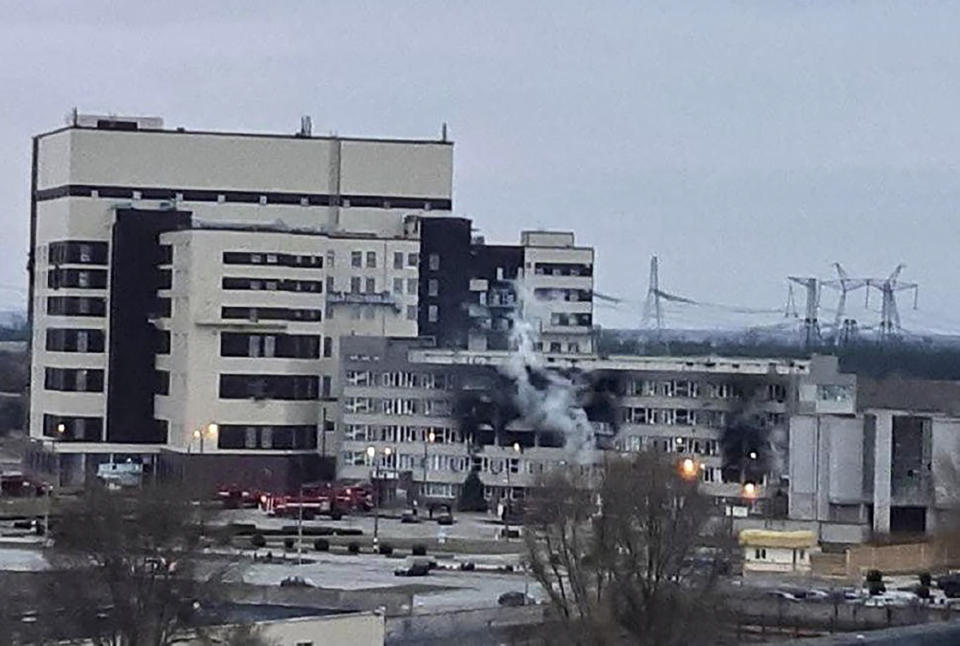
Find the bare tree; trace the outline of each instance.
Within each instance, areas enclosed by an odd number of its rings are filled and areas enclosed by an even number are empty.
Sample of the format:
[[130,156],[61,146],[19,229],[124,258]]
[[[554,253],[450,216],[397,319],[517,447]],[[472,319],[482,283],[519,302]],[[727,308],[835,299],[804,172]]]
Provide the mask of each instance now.
[[167,646],[194,632],[191,622],[196,610],[219,602],[225,569],[201,562],[200,510],[183,491],[166,487],[145,488],[132,495],[94,487],[88,491],[78,504],[68,509],[54,529],[55,548],[51,554],[52,565],[59,570],[56,583],[48,588],[49,601],[57,611],[56,627],[61,633],[86,637],[99,646]]
[[572,643],[592,645],[626,643],[660,645],[714,642],[721,605],[715,591],[721,559],[716,550],[700,547],[711,517],[710,502],[697,489],[697,481],[683,478],[677,465],[657,455],[642,452],[631,459],[611,459],[596,490],[587,488],[576,468],[551,473],[533,495],[528,513],[527,556],[532,574],[546,591],[564,629],[561,634]]

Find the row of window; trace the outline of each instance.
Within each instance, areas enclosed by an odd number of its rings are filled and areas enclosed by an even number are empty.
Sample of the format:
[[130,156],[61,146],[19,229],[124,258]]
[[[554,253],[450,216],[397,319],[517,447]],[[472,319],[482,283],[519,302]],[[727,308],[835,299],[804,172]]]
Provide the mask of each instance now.
[[337,205],[347,208],[368,208],[434,210],[451,211],[452,200],[439,198],[432,199],[360,195],[340,196],[279,192],[266,192],[165,188],[142,188],[70,184],[37,191],[37,199],[41,201],[70,196],[135,200],[156,200],[171,201],[293,205],[308,206],[326,206]]
[[452,390],[456,387],[455,375],[401,371],[385,372],[381,373],[368,371],[346,370],[346,384],[350,386],[400,388],[425,389]]
[[317,449],[317,427],[312,425],[239,425],[221,424],[218,429],[218,448],[223,449],[265,449],[282,450]]
[[48,328],[46,332],[46,350],[61,352],[103,352],[105,347],[105,335],[104,330],[76,328]]
[[44,386],[46,390],[76,392],[103,392],[104,378],[104,371],[100,369],[46,367]]
[[576,263],[535,263],[534,269],[535,275],[572,276],[592,276],[593,272],[593,265],[588,265]]
[[463,442],[463,436],[458,429],[434,426],[430,427],[399,425],[344,424],[344,439],[355,441],[374,441],[394,443],[412,442],[442,444]]
[[537,299],[543,301],[587,302],[592,302],[592,293],[588,290],[572,289],[550,288],[536,288],[533,293]]
[[267,279],[232,277],[223,277],[221,287],[225,290],[254,290],[323,293],[323,281],[289,279]]
[[380,398],[356,397],[344,397],[344,412],[349,413],[380,413],[388,415],[398,415],[411,416],[415,415],[434,416],[448,416],[452,414],[452,401],[445,399]]
[[552,312],[550,318],[550,323],[554,326],[592,326],[592,315],[588,313],[574,313]]
[[280,253],[224,252],[222,256],[223,264],[234,265],[273,265],[290,267],[323,268],[323,257],[315,255],[303,255]]
[[307,321],[312,322],[321,321],[323,313],[322,309],[305,309],[274,307],[232,307],[221,307],[221,318],[227,320],[247,320],[252,321],[267,320]]
[[81,288],[102,289],[107,286],[107,269],[75,269],[55,268],[47,272],[47,286],[52,289],[69,288]]
[[[220,339],[220,357],[261,357],[268,358],[273,357],[299,359],[316,359],[320,358],[321,342],[321,337],[316,335],[270,334],[254,334],[223,332]],[[332,339],[328,337],[323,342],[325,356],[329,356],[332,352]]]
[[[725,428],[728,420],[728,415],[726,411],[637,407],[628,407],[623,409],[623,421],[628,424],[653,425],[702,426],[712,428]],[[783,425],[787,419],[784,413],[764,411],[759,418],[762,424],[770,427]]]
[[222,374],[219,383],[219,398],[224,399],[260,399],[283,400],[315,400],[321,397],[329,397],[331,389],[330,376],[321,377],[313,375],[276,375],[254,374]]
[[[687,380],[633,380],[627,384],[627,395],[632,396],[683,397],[697,398],[703,396],[712,399],[737,399],[748,395],[739,384],[724,382],[703,382]],[[767,401],[784,402],[788,393],[785,384],[773,383],[763,385],[762,397]]]
[[50,414],[43,414],[43,436],[59,439],[65,441],[80,441],[97,442],[102,440],[103,419],[99,417],[67,416]]
[[[377,467],[384,470],[412,471],[414,478],[421,474],[426,464],[426,471],[462,473],[473,471],[494,476],[503,476],[507,474],[536,476],[565,465],[565,461],[549,460],[534,460],[530,459],[438,454],[428,454],[425,462],[423,453],[405,453],[401,451],[394,451],[388,455],[378,452],[375,458],[371,458],[365,450],[346,450],[341,452],[340,459],[345,466]],[[583,475],[589,475],[599,468],[589,465],[581,465],[580,470]]]
[[101,241],[68,240],[49,243],[48,256],[48,261],[50,265],[75,264],[108,265],[108,243]]
[[47,315],[54,315],[79,316],[102,317],[106,315],[106,299],[101,297],[58,296],[52,296],[47,298]]
[[676,453],[709,457],[720,455],[720,448],[718,440],[692,437],[656,437],[632,435],[624,438],[621,442],[621,449],[627,451],[639,452],[648,448],[657,451],[665,453]]

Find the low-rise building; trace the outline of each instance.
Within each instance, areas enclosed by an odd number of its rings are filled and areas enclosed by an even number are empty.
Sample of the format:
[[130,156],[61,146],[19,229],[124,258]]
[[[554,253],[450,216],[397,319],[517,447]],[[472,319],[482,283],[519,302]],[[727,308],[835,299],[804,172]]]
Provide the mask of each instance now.
[[743,573],[757,572],[796,573],[809,573],[811,568],[811,554],[819,551],[817,535],[813,532],[804,530],[790,531],[780,531],[757,529],[745,529],[739,532],[739,542],[743,551]]

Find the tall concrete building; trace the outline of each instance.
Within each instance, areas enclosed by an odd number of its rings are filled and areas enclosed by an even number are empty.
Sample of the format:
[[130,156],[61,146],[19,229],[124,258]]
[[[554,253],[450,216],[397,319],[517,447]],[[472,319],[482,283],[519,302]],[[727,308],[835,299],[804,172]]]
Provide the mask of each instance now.
[[68,126],[34,137],[29,269],[32,336],[30,435],[35,441],[34,464],[59,470],[62,483],[78,483],[105,462],[143,462],[145,470],[184,469],[184,457],[204,453],[204,473],[258,473],[267,484],[318,474],[321,451],[332,437],[333,397],[337,389],[338,338],[349,333],[416,336],[420,263],[419,230],[421,220],[451,213],[453,144],[444,140],[401,140],[311,136],[307,128],[293,136],[168,130],[158,118],[75,115]]
[[444,348],[508,347],[517,302],[517,279],[528,274],[550,350],[579,354],[592,350],[592,249],[576,247],[571,233],[526,232],[517,247],[486,245],[471,233],[471,221],[452,217],[452,143],[446,140],[407,140],[312,136],[308,126],[291,135],[165,130],[161,118],[74,115],[66,127],[36,136],[33,143],[29,314],[33,329],[29,420],[32,464],[66,484],[80,484],[106,464],[130,464],[156,476],[198,474],[213,483],[285,488],[307,479],[333,475],[333,459],[339,452],[340,340],[350,335],[399,338],[433,334]]

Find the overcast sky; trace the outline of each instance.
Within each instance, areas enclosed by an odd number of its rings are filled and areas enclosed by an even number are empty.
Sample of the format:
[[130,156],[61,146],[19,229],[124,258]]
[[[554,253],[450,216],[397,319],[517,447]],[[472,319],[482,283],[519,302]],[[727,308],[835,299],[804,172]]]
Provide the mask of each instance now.
[[[897,2],[498,2],[113,2],[0,2],[0,286],[0,304],[18,301],[10,287],[26,286],[30,135],[59,126],[73,105],[82,111],[163,116],[168,127],[293,132],[301,114],[312,114],[315,132],[379,136],[436,136],[445,120],[455,141],[455,211],[474,220],[491,241],[515,241],[521,228],[575,229],[578,241],[597,247],[597,290],[638,300],[645,294],[649,256],[660,255],[662,288],[694,299],[763,308],[784,305],[787,274],[827,276],[836,260],[856,274],[879,276],[906,262],[903,278],[921,282],[920,313],[905,312],[905,324],[960,331],[960,303],[956,296],[960,198],[960,3]],[[598,310],[599,322],[616,327],[637,323],[640,306]],[[673,323],[693,318],[696,313],[672,307]]]

